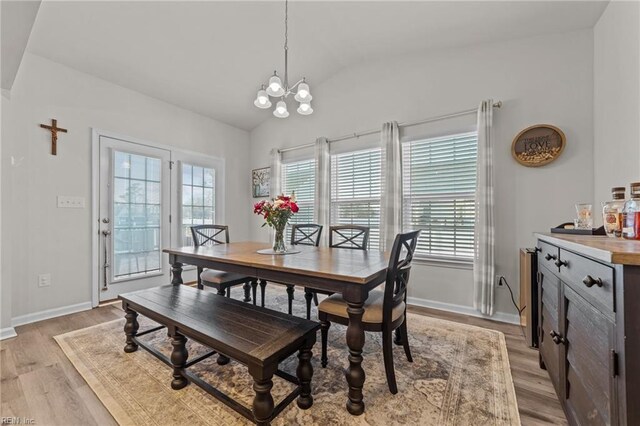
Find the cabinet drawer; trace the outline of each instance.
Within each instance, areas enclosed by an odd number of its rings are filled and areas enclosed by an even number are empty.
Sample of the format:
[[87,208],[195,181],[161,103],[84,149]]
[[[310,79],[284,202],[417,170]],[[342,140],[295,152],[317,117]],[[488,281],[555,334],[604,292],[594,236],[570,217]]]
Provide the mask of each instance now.
[[538,257],[540,265],[544,266],[550,270],[557,274],[558,268],[555,262],[558,258],[559,254],[559,248],[545,242],[538,240],[538,247],[540,250]]
[[614,298],[614,272],[612,268],[563,249],[560,249],[560,261],[565,262],[560,268],[560,276],[563,281],[597,308],[612,318],[615,309]]

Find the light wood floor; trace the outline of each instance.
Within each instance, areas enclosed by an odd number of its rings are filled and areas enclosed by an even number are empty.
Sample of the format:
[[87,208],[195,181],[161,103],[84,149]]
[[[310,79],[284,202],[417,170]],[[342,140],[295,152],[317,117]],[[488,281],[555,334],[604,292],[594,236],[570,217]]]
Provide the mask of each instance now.
[[[66,357],[52,337],[56,335],[123,317],[118,305],[110,305],[75,314],[18,327],[18,337],[0,342],[0,364],[1,376],[0,389],[0,417],[19,417],[34,418],[37,425],[116,425],[114,420]],[[448,320],[499,330],[505,334],[521,419],[523,425],[566,424],[565,418],[546,371],[539,369],[537,351],[527,348],[518,326],[512,325],[436,310],[412,307],[413,312]]]

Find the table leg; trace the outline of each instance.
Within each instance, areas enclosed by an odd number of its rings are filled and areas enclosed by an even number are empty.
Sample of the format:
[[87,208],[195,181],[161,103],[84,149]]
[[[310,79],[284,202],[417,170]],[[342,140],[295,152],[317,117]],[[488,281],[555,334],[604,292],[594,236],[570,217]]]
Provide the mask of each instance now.
[[127,306],[125,306],[125,314],[126,322],[124,327],[124,331],[126,336],[126,344],[124,348],[124,352],[128,353],[135,352],[138,348],[137,342],[135,344],[134,337],[136,336],[139,326],[137,319],[138,314]]
[[365,405],[363,401],[363,394],[362,390],[365,382],[365,372],[361,365],[363,360],[362,351],[365,341],[365,333],[363,328],[362,319],[364,311],[363,307],[364,301],[354,302],[347,301],[348,306],[347,311],[349,318],[349,322],[346,333],[346,342],[349,348],[349,365],[345,373],[349,388],[348,393],[348,400],[346,406],[349,413],[353,415],[361,415],[364,411]]
[[243,302],[250,302],[251,300],[251,295],[250,293],[251,289],[251,285],[249,281],[248,281],[243,284],[244,296]]
[[183,265],[181,262],[174,262],[172,265],[172,279],[171,284],[176,285],[178,285],[183,284],[182,275],[183,267],[182,269]]

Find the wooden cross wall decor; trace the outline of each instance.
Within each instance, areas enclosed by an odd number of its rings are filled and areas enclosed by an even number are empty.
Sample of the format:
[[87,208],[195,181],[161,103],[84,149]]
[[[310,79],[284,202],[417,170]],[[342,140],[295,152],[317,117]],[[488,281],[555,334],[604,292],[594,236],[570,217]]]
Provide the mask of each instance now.
[[52,122],[51,126],[43,124],[40,124],[40,127],[49,130],[51,133],[51,140],[52,146],[51,155],[57,155],[57,132],[67,133],[67,129],[57,127],[57,120],[52,118]]

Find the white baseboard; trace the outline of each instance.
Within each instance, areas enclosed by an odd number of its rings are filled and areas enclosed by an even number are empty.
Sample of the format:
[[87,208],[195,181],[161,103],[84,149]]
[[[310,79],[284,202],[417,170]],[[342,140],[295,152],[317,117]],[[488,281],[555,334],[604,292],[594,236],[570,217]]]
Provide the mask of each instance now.
[[79,312],[92,309],[92,302],[84,302],[82,303],[56,308],[19,316],[12,318],[11,323],[13,328],[19,326],[48,319]]
[[407,304],[412,305],[419,306],[462,314],[512,324],[520,324],[519,316],[515,314],[510,314],[501,312],[497,312],[492,316],[485,315],[470,306],[460,305],[413,297],[407,297]]
[[8,327],[6,328],[0,329],[0,340],[8,339],[9,338],[16,337],[17,335],[14,328],[12,327]]

